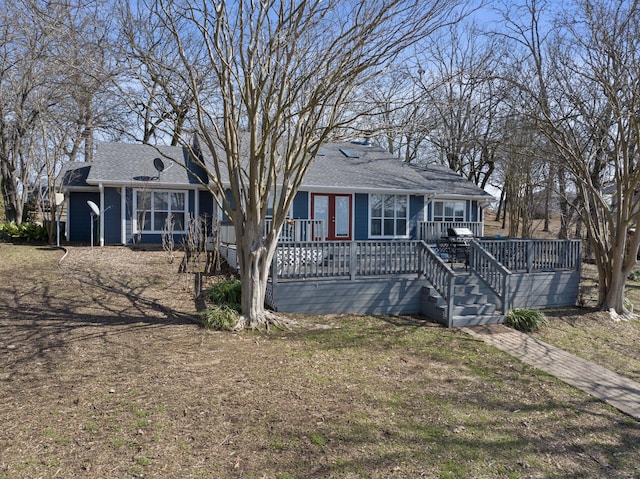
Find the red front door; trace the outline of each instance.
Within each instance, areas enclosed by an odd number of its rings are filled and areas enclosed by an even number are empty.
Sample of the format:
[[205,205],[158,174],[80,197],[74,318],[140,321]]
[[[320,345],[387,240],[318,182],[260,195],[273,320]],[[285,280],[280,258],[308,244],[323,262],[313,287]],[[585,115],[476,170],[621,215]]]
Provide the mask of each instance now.
[[352,196],[341,194],[311,194],[311,200],[312,218],[316,220],[323,220],[326,230],[326,240],[351,240],[352,236]]

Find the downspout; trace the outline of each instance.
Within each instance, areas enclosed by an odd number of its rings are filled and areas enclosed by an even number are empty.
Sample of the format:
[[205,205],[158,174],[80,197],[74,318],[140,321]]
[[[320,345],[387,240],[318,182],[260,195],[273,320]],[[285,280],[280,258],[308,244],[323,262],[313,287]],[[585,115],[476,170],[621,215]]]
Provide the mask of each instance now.
[[104,205],[104,188],[102,183],[99,183],[100,199],[100,215],[99,220],[100,246],[103,247],[104,245],[104,210],[105,212]]

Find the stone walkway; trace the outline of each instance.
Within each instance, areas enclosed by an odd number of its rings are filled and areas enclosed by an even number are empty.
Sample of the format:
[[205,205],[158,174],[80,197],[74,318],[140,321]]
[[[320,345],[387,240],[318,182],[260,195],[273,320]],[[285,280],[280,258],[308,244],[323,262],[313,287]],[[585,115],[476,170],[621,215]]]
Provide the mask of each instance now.
[[640,421],[640,384],[591,362],[579,358],[569,353],[522,333],[500,324],[462,328],[469,334],[508,353],[524,362],[549,374],[604,401],[612,406]]

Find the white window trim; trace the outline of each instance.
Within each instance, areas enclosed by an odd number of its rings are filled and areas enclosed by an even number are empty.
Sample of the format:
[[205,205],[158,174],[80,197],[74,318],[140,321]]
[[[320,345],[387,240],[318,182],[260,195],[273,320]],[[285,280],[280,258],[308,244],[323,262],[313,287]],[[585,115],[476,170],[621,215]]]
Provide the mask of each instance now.
[[[432,222],[443,223],[467,222],[467,204],[466,200],[456,199],[435,199],[431,201],[432,205],[432,209],[431,214]],[[458,219],[454,218],[448,221],[445,216],[445,203],[461,203],[463,206],[463,215],[462,219]],[[443,203],[443,214],[441,219],[436,219],[436,203]]]
[[[408,239],[410,236],[410,210],[411,200],[410,195],[381,193],[370,193],[368,196],[368,237],[378,239]],[[382,196],[406,197],[406,215],[405,219],[406,223],[406,235],[373,235],[372,230],[372,204],[371,197],[375,195]],[[384,231],[384,207],[383,205],[382,227],[382,231]],[[394,210],[394,231],[395,229],[395,221],[397,218]]]
[[[132,207],[132,234],[160,234],[164,231],[162,229],[156,230],[158,229],[148,230],[139,229],[137,215],[138,210],[137,205],[137,196],[138,192],[141,192],[149,194],[162,193],[181,193],[185,195],[184,208],[184,224],[186,228],[188,219],[189,203],[189,193],[187,190],[173,189],[147,189],[139,188],[137,189],[133,189]],[[148,213],[151,214],[152,222],[153,224],[153,214],[154,210],[153,206],[154,202],[152,197],[151,203],[152,207]],[[187,232],[187,229],[181,230],[174,230],[174,234],[183,234]]]

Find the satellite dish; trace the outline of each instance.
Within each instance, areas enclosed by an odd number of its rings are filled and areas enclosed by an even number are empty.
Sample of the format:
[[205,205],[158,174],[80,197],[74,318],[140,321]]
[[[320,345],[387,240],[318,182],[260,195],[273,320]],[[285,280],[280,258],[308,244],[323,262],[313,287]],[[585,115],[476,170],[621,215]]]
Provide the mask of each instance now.
[[162,159],[158,157],[157,157],[153,159],[153,164],[158,173],[162,173],[165,169],[165,165]]
[[96,216],[100,216],[100,211],[98,207],[94,202],[89,200],[87,203],[91,209],[94,215],[95,214]]

